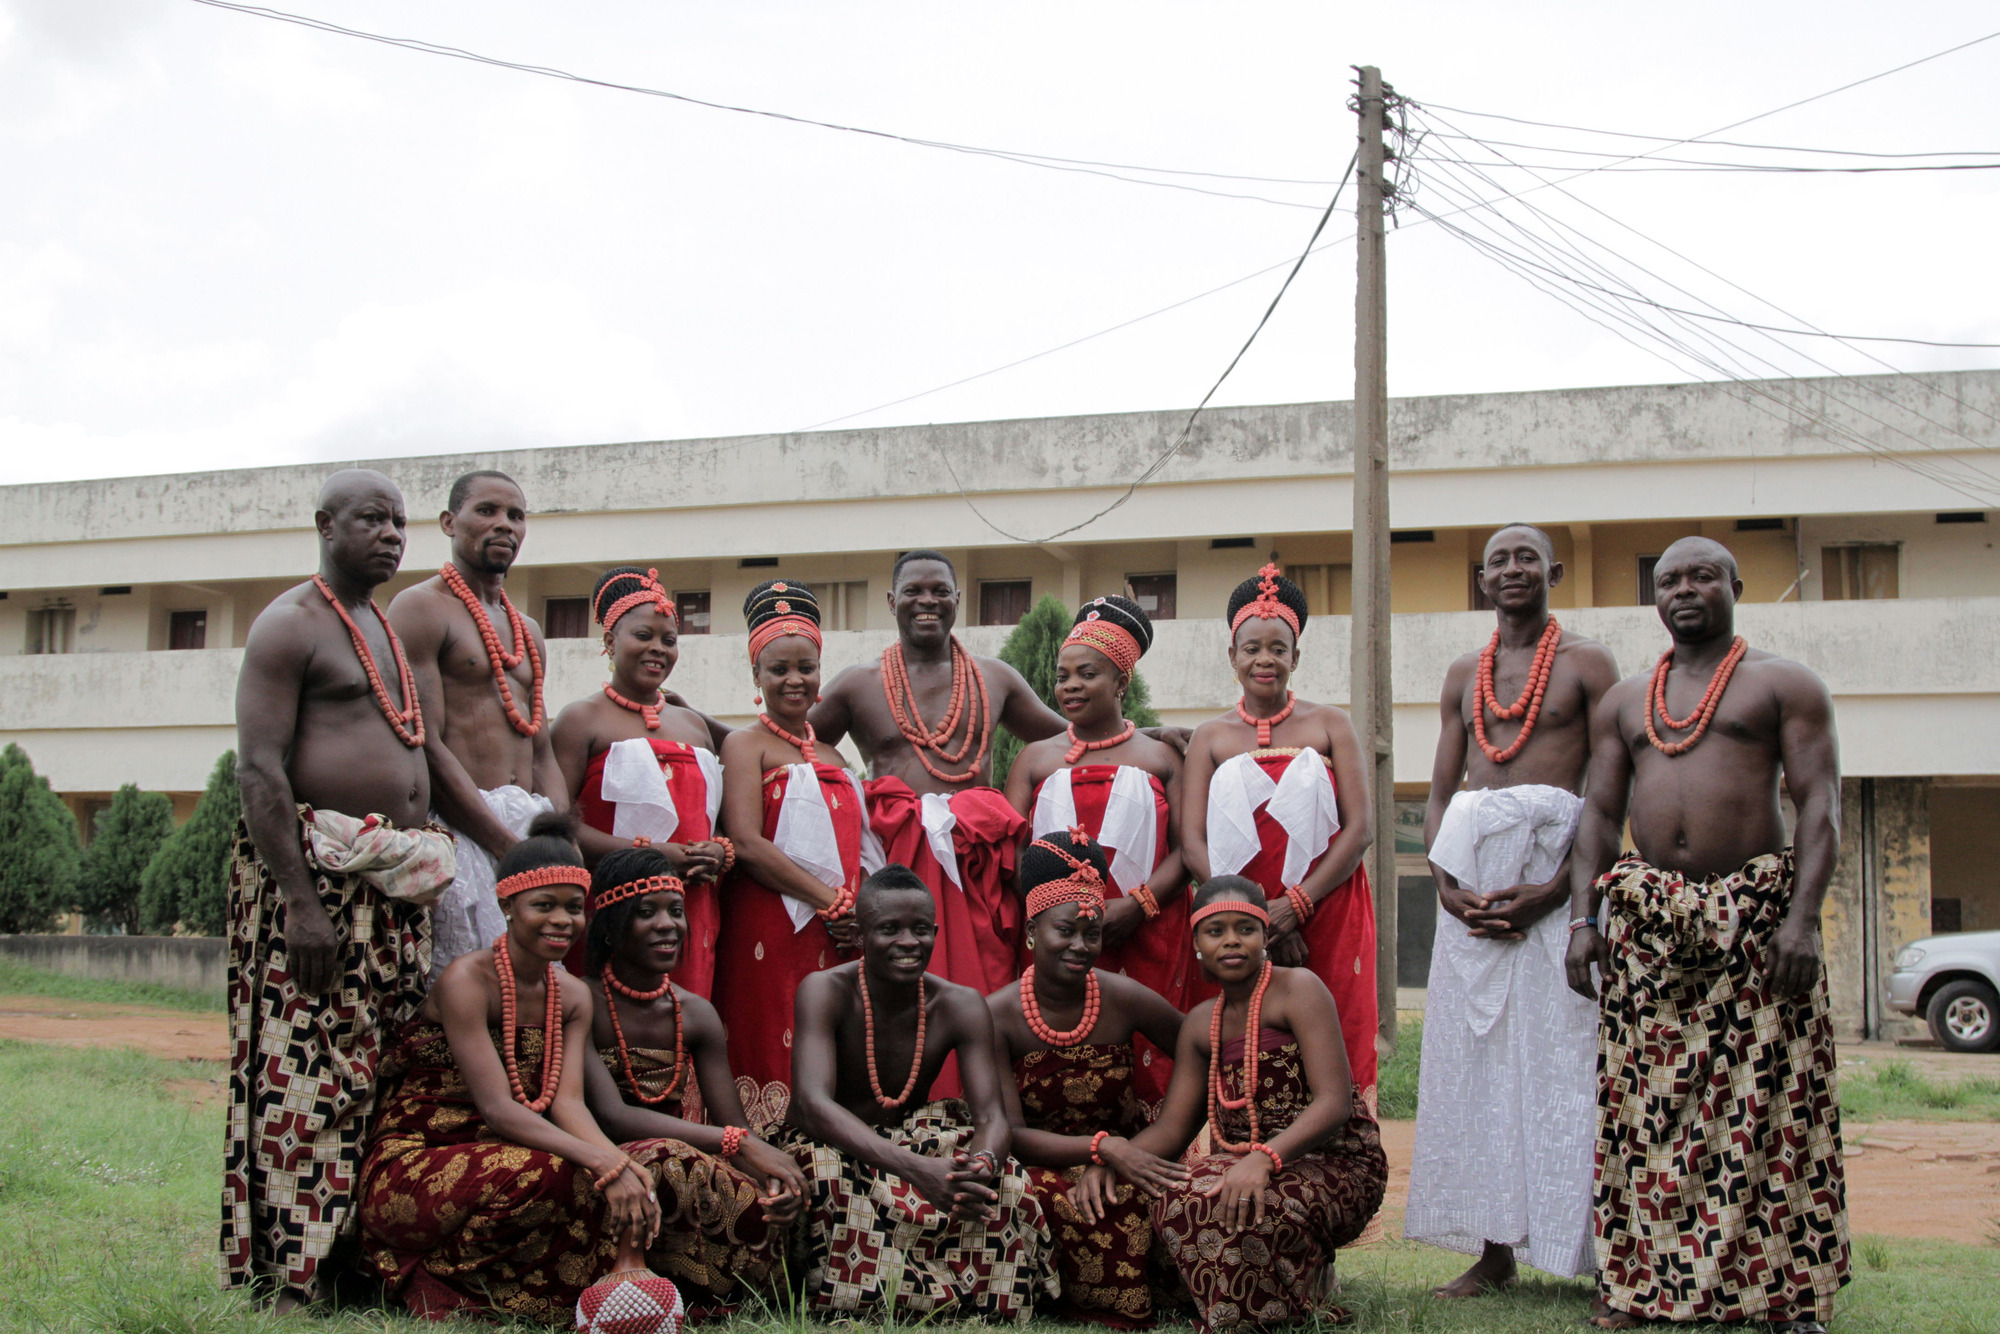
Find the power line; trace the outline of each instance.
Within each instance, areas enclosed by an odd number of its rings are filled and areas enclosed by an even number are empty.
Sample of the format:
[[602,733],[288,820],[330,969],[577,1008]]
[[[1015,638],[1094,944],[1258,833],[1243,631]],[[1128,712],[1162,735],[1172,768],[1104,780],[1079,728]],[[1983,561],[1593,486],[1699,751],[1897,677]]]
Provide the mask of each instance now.
[[1341,194],[1351,178],[1360,153],[1357,149],[1312,233],[1308,241],[1247,338],[1191,412],[1172,444],[1163,452],[1111,502],[1079,522],[1042,537],[1029,537],[1011,532],[992,521],[971,498],[947,454],[939,453],[963,501],[991,530],[1011,540],[1038,544],[1051,542],[1090,525],[1127,503],[1141,486],[1152,479],[1179,453],[1189,438],[1196,421],[1259,336],[1306,261],[1315,252],[1320,235],[1336,209]]
[[[1422,106],[1435,110],[1538,127],[1604,136],[1659,142],[1671,145],[1691,142],[1761,151],[1893,159],[1904,158],[1970,156],[2000,156],[2000,150],[1932,150],[1892,152],[1762,144],[1714,139],[1707,134],[1692,140],[1663,135],[1645,134],[1538,121],[1496,113],[1475,111],[1426,101]],[[1478,140],[1485,143],[1518,148],[1543,148],[1547,146],[1497,140]],[[1569,148],[1551,148],[1550,151],[1607,156],[1616,154]],[[1441,135],[1448,138],[1475,138],[1469,135]]]
[[348,27],[304,15],[226,0],[191,0],[197,4],[424,54],[446,57],[532,75],[688,104],[700,107],[961,154],[991,158],[1044,169],[1091,175],[1133,184],[1300,209],[1315,209],[1313,204],[1246,193],[1210,189],[1177,181],[1151,180],[1119,174],[1126,171],[1269,184],[1330,185],[1330,181],[1254,176],[1097,161],[936,140],[776,111],[724,103],[677,92],[592,77],[552,67],[512,61],[422,39],[398,37]]
[[[1885,165],[1877,166],[1815,167],[1784,164],[1737,163],[1670,158],[1654,158],[1651,162],[1682,165],[1619,165],[1632,160],[1623,157],[1598,169],[1615,174],[1642,172],[1675,172],[1679,173],[1724,171],[1787,174],[1864,174],[2000,170],[2000,162]],[[1571,164],[1509,163],[1516,168],[1555,171],[1569,170]],[[1433,161],[1454,162],[1458,165],[1479,165],[1468,161],[1433,157]],[[1593,154],[1616,158],[1616,154]]]

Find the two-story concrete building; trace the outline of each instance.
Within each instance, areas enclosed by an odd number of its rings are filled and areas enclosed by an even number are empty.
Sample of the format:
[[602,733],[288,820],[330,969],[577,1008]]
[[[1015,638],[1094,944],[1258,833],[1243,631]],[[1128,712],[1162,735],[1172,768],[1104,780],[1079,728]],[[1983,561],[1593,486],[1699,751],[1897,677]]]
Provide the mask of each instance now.
[[[1901,942],[1930,931],[2000,927],[2000,524],[1938,472],[2000,477],[2000,371],[1784,384],[1819,407],[1792,420],[1734,386],[1680,385],[1398,400],[1391,405],[1395,693],[1406,984],[1422,984],[1432,915],[1418,836],[1444,667],[1491,632],[1471,573],[1489,532],[1514,519],[1550,529],[1569,574],[1553,599],[1566,625],[1609,643],[1628,673],[1647,668],[1667,640],[1650,606],[1651,562],[1674,537],[1701,531],[1735,550],[1745,578],[1744,634],[1821,672],[1836,696],[1846,782],[1847,853],[1827,917],[1837,1008],[1846,1032],[1884,1031],[1879,983]],[[739,605],[750,586],[776,575],[814,585],[826,609],[830,669],[879,653],[891,635],[885,593],[893,555],[916,545],[946,549],[960,566],[967,642],[991,652],[1033,599],[1129,591],[1156,616],[1159,639],[1142,668],[1164,717],[1193,724],[1234,701],[1220,613],[1229,588],[1273,557],[1301,583],[1313,603],[1298,690],[1338,703],[1348,698],[1351,418],[1346,402],[1211,410],[1157,479],[1083,530],[1046,543],[1008,539],[1063,530],[1115,501],[1179,430],[1180,413],[1123,414],[371,461],[403,487],[414,523],[405,572],[384,594],[435,571],[446,550],[433,521],[452,478],[472,468],[501,468],[521,481],[534,514],[511,594],[550,634],[552,711],[602,680],[586,599],[599,572],[618,563],[653,566],[677,595],[687,636],[673,686],[725,719],[752,715]],[[0,739],[19,742],[86,822],[121,782],[172,792],[184,815],[232,733],[233,684],[247,627],[271,597],[313,569],[312,499],[330,464],[0,488]]]

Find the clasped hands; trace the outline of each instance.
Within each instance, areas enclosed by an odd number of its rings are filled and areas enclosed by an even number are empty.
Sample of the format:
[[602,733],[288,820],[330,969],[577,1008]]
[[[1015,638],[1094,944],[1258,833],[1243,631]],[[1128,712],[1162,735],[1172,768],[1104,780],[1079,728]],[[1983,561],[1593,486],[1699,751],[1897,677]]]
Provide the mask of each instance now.
[[1440,887],[1439,898],[1446,911],[1463,923],[1474,938],[1515,941],[1523,939],[1527,930],[1569,898],[1568,878],[1561,875],[1546,884],[1517,884],[1492,894],[1480,895],[1455,883],[1449,888]]
[[1091,1165],[1068,1193],[1069,1200],[1087,1224],[1099,1223],[1115,1200],[1115,1193],[1122,1178],[1147,1198],[1156,1198],[1172,1185],[1188,1180],[1191,1174],[1185,1165],[1158,1156],[1134,1145],[1125,1137],[1109,1136],[1099,1142],[1098,1153],[1106,1165]]

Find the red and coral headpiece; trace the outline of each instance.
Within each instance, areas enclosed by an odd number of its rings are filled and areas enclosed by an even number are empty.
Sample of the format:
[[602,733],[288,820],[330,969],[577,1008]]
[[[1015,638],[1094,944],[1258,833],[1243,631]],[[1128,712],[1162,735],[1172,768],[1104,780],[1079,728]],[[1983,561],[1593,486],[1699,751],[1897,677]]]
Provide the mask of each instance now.
[[1142,655],[1143,650],[1137,638],[1124,628],[1092,612],[1074,625],[1063,643],[1064,647],[1073,644],[1081,644],[1101,652],[1120,672],[1130,674]]
[[600,912],[615,904],[659,892],[685,894],[684,881],[673,875],[658,875],[625,882],[608,888],[600,894],[592,896],[589,905],[591,913]]
[[[805,616],[782,610],[778,615],[757,625],[749,634],[749,656],[753,667],[757,663],[762,651],[777,639],[789,635],[797,635],[806,638],[818,649],[823,647],[822,632],[817,622]],[[778,606],[783,609],[786,605],[781,601]]]
[[671,621],[677,620],[675,605],[672,598],[658,581],[656,568],[649,568],[644,576],[639,577],[640,588],[617,599],[605,612],[600,623],[607,632],[612,630],[623,615],[637,607],[650,604],[655,606]]
[[498,882],[495,891],[496,898],[502,900],[530,890],[556,885],[575,885],[587,891],[591,884],[590,872],[581,866],[559,864],[537,868],[506,877]]
[[[1104,912],[1104,879],[1095,866],[1045,839],[1037,839],[1030,845],[1053,853],[1072,868],[1071,876],[1042,883],[1028,893],[1026,903],[1027,916],[1031,920],[1046,910],[1064,903],[1077,903],[1079,919],[1099,918]],[[1090,837],[1079,825],[1068,830],[1072,846],[1090,846]]]
[[1300,634],[1301,626],[1297,613],[1280,598],[1278,582],[1283,573],[1275,563],[1268,563],[1258,571],[1258,595],[1239,610],[1231,621],[1232,638],[1244,621],[1251,618],[1275,618],[1283,621],[1291,627],[1295,638]]

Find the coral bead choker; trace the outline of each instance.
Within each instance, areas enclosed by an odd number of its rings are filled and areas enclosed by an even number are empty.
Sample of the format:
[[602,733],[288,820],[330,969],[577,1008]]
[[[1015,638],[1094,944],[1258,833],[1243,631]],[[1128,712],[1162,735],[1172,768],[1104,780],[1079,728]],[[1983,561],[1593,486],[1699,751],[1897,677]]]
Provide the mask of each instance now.
[[1285,704],[1279,711],[1267,718],[1253,716],[1248,710],[1244,699],[1239,699],[1235,707],[1240,720],[1255,728],[1259,747],[1270,747],[1273,727],[1283,723],[1294,711],[1297,697],[1288,690]]
[[1073,1029],[1065,1032],[1056,1030],[1044,1020],[1039,997],[1035,991],[1035,968],[1031,964],[1024,972],[1020,981],[1020,992],[1024,1020],[1033,1034],[1053,1048],[1071,1047],[1081,1042],[1096,1026],[1101,1009],[1101,988],[1094,969],[1087,975],[1083,1008],[1080,1023]]
[[627,698],[614,689],[610,683],[606,683],[602,688],[605,695],[613,702],[623,708],[641,715],[648,730],[659,730],[661,711],[664,706],[664,699],[656,692],[655,701],[650,705],[638,703]]
[[1136,724],[1127,718],[1122,731],[1111,737],[1095,741],[1086,741],[1078,737],[1073,723],[1066,731],[1071,744],[1063,757],[1065,765],[1074,765],[1088,752],[1117,746],[1131,739],[1136,734]]

